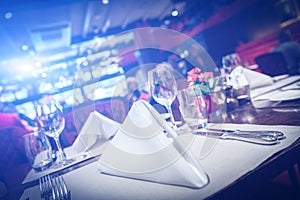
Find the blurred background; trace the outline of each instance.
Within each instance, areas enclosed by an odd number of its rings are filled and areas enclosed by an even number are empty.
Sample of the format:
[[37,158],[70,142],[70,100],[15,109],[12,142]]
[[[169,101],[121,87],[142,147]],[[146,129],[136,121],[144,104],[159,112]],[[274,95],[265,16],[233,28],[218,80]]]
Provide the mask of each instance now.
[[[14,105],[18,112],[34,119],[35,115],[33,102],[45,95],[52,95],[63,103],[64,108],[82,104],[88,101],[123,95],[113,92],[116,83],[130,75],[134,76],[136,72],[135,67],[149,63],[170,62],[175,69],[186,76],[187,66],[186,58],[193,55],[193,48],[185,41],[166,41],[166,45],[170,51],[178,53],[177,55],[159,50],[160,46],[154,41],[155,30],[150,34],[141,36],[135,32],[134,28],[151,27],[167,28],[187,35],[203,46],[216,64],[217,68],[221,67],[222,56],[235,52],[239,54],[244,66],[258,70],[255,61],[256,57],[270,51],[278,42],[276,36],[281,29],[289,29],[295,40],[300,41],[299,10],[300,0],[164,0],[160,1],[144,0],[139,1],[131,0],[26,0],[1,0],[0,8],[0,102]],[[135,50],[141,43],[149,41],[157,49],[147,49]],[[95,93],[95,86],[100,80],[102,84]]]

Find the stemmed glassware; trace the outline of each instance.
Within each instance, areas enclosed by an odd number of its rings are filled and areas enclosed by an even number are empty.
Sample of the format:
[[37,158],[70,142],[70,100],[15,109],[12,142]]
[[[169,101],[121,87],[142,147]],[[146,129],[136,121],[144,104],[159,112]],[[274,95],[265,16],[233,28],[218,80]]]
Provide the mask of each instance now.
[[222,58],[223,68],[225,70],[226,82],[226,89],[232,91],[232,96],[237,99],[239,105],[243,105],[249,102],[250,100],[250,92],[249,83],[244,74],[244,68],[241,64],[241,60],[238,54],[237,53],[233,53],[225,56]]
[[64,166],[74,161],[71,159],[66,160],[66,155],[60,143],[59,138],[59,137],[65,126],[65,120],[63,114],[62,106],[60,105],[58,101],[57,101],[52,98],[48,97],[40,100],[37,105],[36,110],[36,118],[40,131],[41,131],[48,136],[53,138],[57,146],[58,151],[56,153],[56,157],[57,157],[56,161],[55,166],[59,167]]
[[236,53],[231,53],[233,54],[229,54],[223,57],[222,58],[222,66],[225,71],[226,74],[230,74],[233,70],[235,68],[240,65],[240,62],[241,60],[238,54]]
[[174,128],[176,128],[175,122],[171,107],[172,103],[175,99],[177,94],[177,86],[175,78],[168,67],[162,64],[159,64],[156,68],[148,72],[148,80],[150,87],[150,92],[155,101],[162,105],[166,107],[168,112],[170,116],[171,123],[172,123]]

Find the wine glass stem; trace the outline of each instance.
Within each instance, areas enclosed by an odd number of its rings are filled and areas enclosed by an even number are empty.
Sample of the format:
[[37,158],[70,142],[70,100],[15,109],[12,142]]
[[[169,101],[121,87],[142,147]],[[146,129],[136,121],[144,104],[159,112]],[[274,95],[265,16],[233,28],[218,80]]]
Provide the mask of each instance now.
[[170,120],[173,125],[174,129],[178,128],[177,127],[175,123],[175,120],[172,112],[171,105],[167,105],[166,107],[168,112],[170,115]]
[[58,137],[54,137],[54,139],[58,149],[58,150],[57,154],[58,152],[57,158],[58,156],[59,161],[64,162],[66,160],[66,156],[65,153],[62,148]]

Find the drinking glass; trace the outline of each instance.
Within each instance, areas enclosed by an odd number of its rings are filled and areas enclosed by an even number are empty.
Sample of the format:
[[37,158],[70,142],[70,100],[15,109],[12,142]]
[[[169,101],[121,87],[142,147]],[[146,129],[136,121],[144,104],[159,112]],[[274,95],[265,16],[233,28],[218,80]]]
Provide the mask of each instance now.
[[233,96],[238,102],[239,106],[241,106],[251,101],[250,98],[250,90],[249,83],[244,74],[244,68],[241,64],[241,60],[238,54],[234,53],[224,56],[222,59],[223,68],[225,71],[226,80],[225,84],[227,91],[231,91],[233,95]]
[[60,135],[64,128],[65,124],[65,120],[63,114],[62,106],[59,103],[59,102],[53,99],[48,97],[49,98],[44,98],[41,100],[39,102],[36,109],[36,117],[38,125],[41,131],[48,136],[53,138],[56,144],[58,150],[57,150],[56,154],[57,160],[55,165],[59,167],[64,166],[72,162],[73,160],[71,159],[67,160],[66,155],[60,143],[59,138]]
[[171,107],[172,103],[175,99],[177,94],[177,85],[174,77],[169,68],[163,65],[158,65],[156,68],[148,72],[148,80],[150,87],[150,92],[155,101],[162,105],[166,107],[168,112],[170,116],[171,123],[173,124],[174,128],[176,127],[174,118]]
[[55,157],[53,156],[52,155],[52,149],[49,141],[47,137],[42,132],[38,131],[37,132],[33,132],[22,136],[23,142],[23,143],[28,160],[35,172],[43,171],[51,167],[55,161]]
[[238,54],[236,53],[231,53],[233,54],[229,54],[223,57],[222,58],[222,66],[225,71],[226,74],[228,74],[232,72],[234,68],[240,65],[241,65],[241,60]]
[[177,97],[179,102],[179,108],[183,119],[190,129],[195,130],[199,129],[200,128],[205,128],[208,120],[208,116],[206,106],[206,104],[201,91],[200,87],[194,86],[181,90],[179,90],[178,93]]
[[232,74],[233,79],[232,81],[234,86],[233,87],[233,97],[237,99],[239,107],[240,106],[242,106],[250,102],[251,102],[250,92],[250,88],[249,83],[247,79],[244,74],[244,69],[245,68],[241,67],[237,69]]

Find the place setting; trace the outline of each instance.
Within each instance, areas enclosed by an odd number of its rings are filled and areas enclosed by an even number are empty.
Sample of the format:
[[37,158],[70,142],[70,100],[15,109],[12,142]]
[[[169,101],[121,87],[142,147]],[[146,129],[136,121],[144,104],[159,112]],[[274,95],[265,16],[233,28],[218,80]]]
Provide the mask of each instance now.
[[[126,196],[117,196],[120,198],[129,199],[137,194],[133,186],[141,185],[143,193],[148,198],[156,189],[161,187],[170,189],[180,196],[187,192],[191,196],[196,195],[204,198],[225,187],[229,184],[256,167],[277,152],[287,147],[298,139],[296,127],[221,123],[211,123],[203,95],[199,87],[193,86],[178,90],[175,81],[171,86],[165,85],[166,81],[173,80],[172,75],[167,79],[153,79],[153,77],[160,77],[159,73],[168,73],[161,67],[149,73],[150,90],[152,95],[161,98],[157,101],[168,108],[177,97],[182,118],[182,126],[173,122],[172,109],[167,109],[171,117],[171,123],[149,103],[143,100],[134,102],[122,124],[116,122],[95,111],[91,112],[73,144],[64,150],[60,148],[58,137],[63,128],[64,119],[54,111],[60,110],[55,107],[47,107],[44,112],[46,116],[37,113],[41,120],[41,130],[32,134],[24,143],[26,148],[30,153],[29,140],[39,142],[41,151],[37,154],[32,154],[31,163],[33,167],[23,182],[24,184],[39,179],[40,187],[36,186],[26,190],[20,199],[30,199],[31,195],[47,199],[45,195],[40,195],[46,185],[50,183],[51,197],[62,195],[61,199],[75,199],[103,197],[115,197],[114,190],[109,189],[113,184],[115,189],[128,189]],[[46,135],[55,137],[58,148],[58,155],[54,155],[49,143],[45,137]],[[97,159],[78,168],[72,169],[72,166],[92,157]],[[216,169],[217,163],[222,163],[223,173]],[[71,167],[69,171],[57,176],[62,169]],[[61,188],[62,194],[57,194],[57,188]],[[120,184],[114,186],[115,182],[120,180]],[[100,190],[96,188],[108,188],[105,190]],[[163,197],[171,195],[167,192]],[[239,162],[232,162],[239,159]]]
[[[91,160],[95,157],[100,155],[108,139],[114,135],[118,127],[117,122],[115,122],[95,111],[91,113],[79,133],[78,136],[72,145],[64,149],[61,146],[59,139],[60,134],[64,128],[65,122],[63,115],[63,111],[58,101],[47,97],[37,104],[37,120],[39,124],[38,130],[23,136],[23,142],[28,160],[32,167],[32,168],[23,181],[23,184],[33,181],[43,176],[55,173],[85,161]],[[58,150],[56,152],[48,137],[53,137]]]

